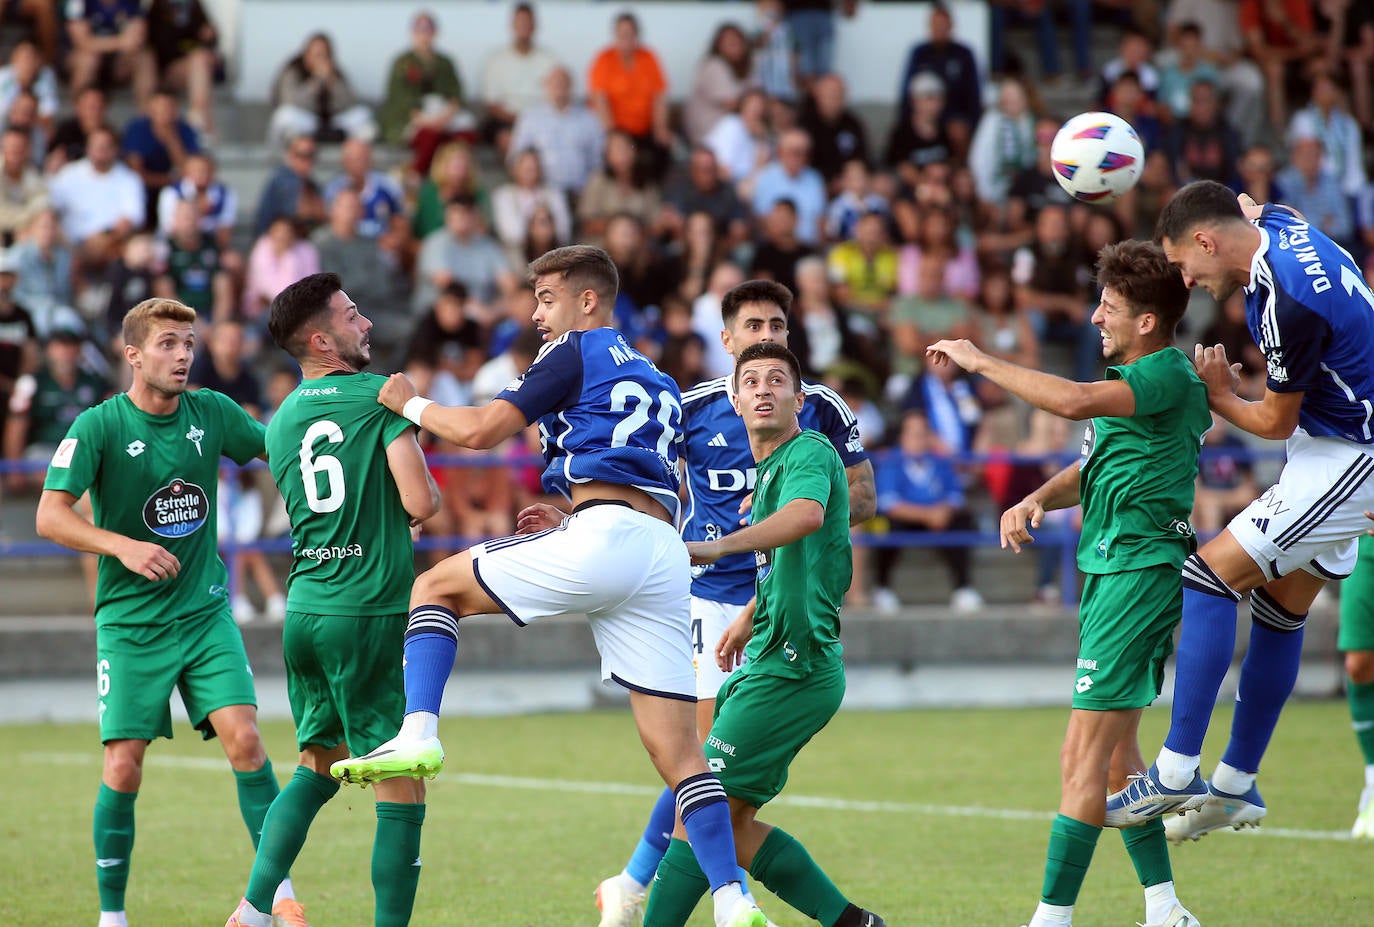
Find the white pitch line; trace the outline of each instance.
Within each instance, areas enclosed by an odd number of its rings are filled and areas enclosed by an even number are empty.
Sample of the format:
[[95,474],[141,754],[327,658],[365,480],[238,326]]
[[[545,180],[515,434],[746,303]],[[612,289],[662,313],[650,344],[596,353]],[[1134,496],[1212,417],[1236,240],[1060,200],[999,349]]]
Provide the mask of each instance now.
[[[1045,822],[1057,817],[1053,812],[899,802],[843,799],[819,796],[781,795],[771,803],[820,810],[885,814],[900,814]],[[468,786],[516,790],[648,796],[660,794],[662,788],[628,783],[532,778],[469,773],[445,774],[445,780]],[[1349,832],[1267,827],[1243,829],[1237,833],[1250,836],[1320,841],[1349,842]],[[206,757],[162,756],[149,754],[146,761],[155,766],[222,772],[229,767],[225,760]],[[24,763],[97,764],[102,759],[98,754],[33,752],[20,755]]]

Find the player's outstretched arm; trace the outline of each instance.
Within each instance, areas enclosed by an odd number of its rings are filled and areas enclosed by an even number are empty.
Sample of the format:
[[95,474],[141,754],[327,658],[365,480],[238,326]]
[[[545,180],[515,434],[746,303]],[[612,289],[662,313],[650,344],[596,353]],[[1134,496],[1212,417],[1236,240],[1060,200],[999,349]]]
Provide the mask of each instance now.
[[825,508],[819,501],[798,498],[791,500],[761,522],[741,528],[714,541],[691,542],[687,544],[693,565],[709,564],[729,554],[777,548],[794,542],[818,530],[824,524]]
[[160,545],[136,540],[96,526],[73,510],[78,498],[62,490],[43,490],[35,519],[37,533],[44,538],[76,551],[116,557],[130,571],[155,582],[173,578],[178,574],[180,567],[178,559]]
[[378,402],[441,438],[465,448],[481,450],[489,449],[524,429],[528,423],[523,412],[512,403],[502,399],[496,399],[481,407],[443,406],[417,395],[414,385],[404,374],[397,373],[390,376],[379,392]]
[[1298,426],[1301,403],[1304,393],[1300,391],[1279,393],[1267,389],[1260,401],[1248,401],[1236,394],[1239,382],[1240,363],[1230,363],[1223,346],[1219,344],[1209,347],[1200,344],[1195,346],[1195,366],[1199,376],[1207,386],[1209,404],[1212,410],[1240,429],[1265,439],[1286,440]]
[[439,489],[426,463],[423,452],[417,443],[415,430],[407,430],[388,444],[386,448],[388,467],[396,484],[403,506],[415,523],[426,520],[439,511],[442,501]]
[[966,339],[937,341],[926,349],[927,361],[938,366],[952,363],[971,373],[982,376],[1031,404],[1061,417],[1073,420],[1084,420],[1098,416],[1129,417],[1135,413],[1135,396],[1129,385],[1124,380],[1108,380],[1089,383],[1080,383],[1040,371],[1020,366],[984,353]]
[[850,526],[860,525],[876,515],[876,497],[874,471],[871,460],[864,460],[845,468],[846,478],[849,492]]
[[1000,522],[1001,548],[1009,547],[1016,553],[1020,553],[1022,544],[1034,542],[1030,530],[1039,528],[1047,511],[1070,507],[1080,502],[1080,462],[1076,461],[1055,475],[1039,488],[1002,514]]

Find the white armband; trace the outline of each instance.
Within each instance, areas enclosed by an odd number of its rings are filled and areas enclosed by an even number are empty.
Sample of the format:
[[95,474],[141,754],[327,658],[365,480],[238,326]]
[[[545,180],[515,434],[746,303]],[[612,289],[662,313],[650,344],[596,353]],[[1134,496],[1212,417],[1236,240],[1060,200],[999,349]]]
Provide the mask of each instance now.
[[415,396],[406,401],[403,407],[402,414],[403,416],[418,426],[422,425],[421,420],[422,414],[426,407],[433,404],[434,400],[419,396]]

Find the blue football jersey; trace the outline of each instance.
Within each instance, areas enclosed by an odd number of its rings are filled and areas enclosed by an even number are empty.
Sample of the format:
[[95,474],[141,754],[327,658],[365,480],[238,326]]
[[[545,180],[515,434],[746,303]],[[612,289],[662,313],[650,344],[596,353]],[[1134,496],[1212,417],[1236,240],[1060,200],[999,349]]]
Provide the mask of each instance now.
[[1363,444],[1374,443],[1369,420],[1374,412],[1374,295],[1351,256],[1321,232],[1282,207],[1267,206],[1256,223],[1263,239],[1252,263],[1250,284],[1245,290],[1247,321],[1252,336],[1267,360],[1267,387],[1274,392],[1304,392],[1298,423],[1310,435],[1336,437]]
[[[755,488],[756,470],[744,423],[733,407],[731,376],[705,381],[683,393],[685,437],[682,455],[686,462],[688,508],[681,530],[685,541],[713,540],[742,527],[739,508],[745,496]],[[846,468],[867,459],[854,415],[839,395],[823,385],[802,381],[805,400],[799,416],[801,428],[819,431],[830,439]],[[744,604],[755,594],[755,560],[752,552],[725,556],[712,565],[693,567],[692,595],[717,602]]]
[[615,329],[601,328],[589,331],[572,331],[543,346],[530,368],[496,397],[517,405],[529,423],[538,422],[543,456],[547,465],[541,481],[545,491],[571,498],[571,485],[596,480],[642,489],[665,505],[676,521],[679,511],[677,463],[682,433],[682,403],[676,383],[636,350]]

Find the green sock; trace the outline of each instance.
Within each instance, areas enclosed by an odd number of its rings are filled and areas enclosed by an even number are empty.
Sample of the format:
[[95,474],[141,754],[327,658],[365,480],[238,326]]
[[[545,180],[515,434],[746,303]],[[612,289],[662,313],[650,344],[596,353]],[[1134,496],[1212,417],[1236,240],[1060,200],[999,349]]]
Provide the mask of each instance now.
[[247,827],[255,849],[259,846],[265,818],[267,812],[280,790],[269,758],[260,769],[248,772],[233,771],[236,781],[238,802],[242,818]]
[[406,927],[410,920],[421,870],[420,861],[421,831],[426,809],[426,805],[378,801],[376,805],[377,826],[374,840],[371,873],[375,896],[375,927]]
[[1052,826],[1041,898],[1047,905],[1070,906],[1075,903],[1102,828],[1058,814]]
[[262,823],[262,836],[249,879],[245,897],[260,912],[270,912],[277,887],[287,876],[306,839],[311,823],[320,809],[339,790],[339,782],[298,765],[291,780],[269,807]]
[[670,840],[668,848],[659,866],[650,891],[643,920],[644,927],[684,927],[702,897],[709,889],[709,883],[687,841],[675,838]]
[[135,828],[134,804],[138,793],[125,793],[116,791],[102,782],[100,786],[94,812],[93,833],[100,905],[102,911],[116,912],[125,910],[125,895],[130,869],[130,860],[134,842]]
[[1347,695],[1352,723],[1366,766],[1374,765],[1374,683],[1358,683],[1347,681]]
[[749,868],[750,874],[786,903],[827,927],[833,927],[849,905],[848,900],[816,864],[802,845],[780,828],[774,827],[756,852]]
[[1121,829],[1122,838],[1142,885],[1147,887],[1172,881],[1172,873],[1163,819],[1156,818],[1137,826]]

